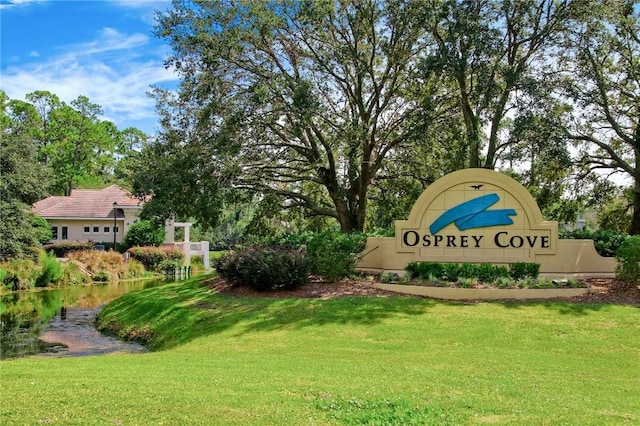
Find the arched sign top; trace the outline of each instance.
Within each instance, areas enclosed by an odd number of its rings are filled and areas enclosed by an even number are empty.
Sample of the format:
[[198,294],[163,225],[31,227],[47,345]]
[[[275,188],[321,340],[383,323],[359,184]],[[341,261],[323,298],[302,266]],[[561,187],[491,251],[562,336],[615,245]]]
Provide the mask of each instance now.
[[407,221],[396,221],[396,247],[399,252],[415,252],[418,258],[440,261],[462,261],[483,259],[491,262],[501,261],[530,260],[537,253],[554,253],[557,242],[557,223],[544,221],[537,203],[525,187],[515,180],[501,173],[485,169],[464,169],[447,175],[433,183],[423,192],[414,205]]

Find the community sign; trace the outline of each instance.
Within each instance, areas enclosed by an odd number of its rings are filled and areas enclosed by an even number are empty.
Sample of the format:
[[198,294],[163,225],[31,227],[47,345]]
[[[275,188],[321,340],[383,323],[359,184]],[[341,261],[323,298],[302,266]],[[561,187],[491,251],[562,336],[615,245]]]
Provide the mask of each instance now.
[[612,276],[615,269],[614,259],[604,258],[596,253],[592,240],[558,240],[558,222],[544,220],[535,200],[526,188],[514,179],[505,174],[485,169],[464,169],[444,176],[429,186],[416,201],[407,219],[395,221],[395,237],[381,238],[369,238],[362,260],[358,266],[361,270],[382,271],[389,270],[400,271],[411,261],[458,262],[505,264],[516,262],[535,262],[541,264],[541,274],[562,276]]
[[396,237],[397,251],[415,253],[415,258],[436,261],[449,261],[453,259],[469,261],[502,262],[506,260],[532,261],[537,253],[554,254],[557,248],[557,222],[544,221],[536,202],[527,190],[515,180],[503,174],[483,169],[466,169],[447,175],[430,186],[416,202],[407,221],[396,221]]

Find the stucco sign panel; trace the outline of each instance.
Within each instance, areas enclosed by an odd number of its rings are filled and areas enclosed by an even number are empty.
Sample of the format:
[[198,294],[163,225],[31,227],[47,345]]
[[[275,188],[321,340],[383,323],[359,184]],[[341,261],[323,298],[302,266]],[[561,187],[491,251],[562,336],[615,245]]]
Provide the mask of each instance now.
[[557,247],[557,222],[543,221],[539,207],[528,191],[518,182],[504,174],[484,169],[465,169],[445,176],[430,186],[416,202],[407,221],[396,221],[396,251],[414,254],[416,260],[449,261],[455,259],[473,261],[496,262],[533,260],[536,254],[555,254]]

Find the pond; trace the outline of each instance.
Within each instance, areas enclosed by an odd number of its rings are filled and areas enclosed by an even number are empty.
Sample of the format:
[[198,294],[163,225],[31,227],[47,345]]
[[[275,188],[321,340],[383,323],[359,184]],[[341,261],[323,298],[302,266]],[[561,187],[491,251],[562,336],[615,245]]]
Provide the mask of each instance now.
[[162,279],[140,281],[124,281],[115,283],[28,292],[18,292],[0,296],[0,360],[30,356],[84,356],[120,352],[137,353],[146,352],[146,347],[130,342],[124,342],[112,337],[102,335],[95,329],[94,322],[97,315],[105,304],[123,294],[165,284],[171,281]]

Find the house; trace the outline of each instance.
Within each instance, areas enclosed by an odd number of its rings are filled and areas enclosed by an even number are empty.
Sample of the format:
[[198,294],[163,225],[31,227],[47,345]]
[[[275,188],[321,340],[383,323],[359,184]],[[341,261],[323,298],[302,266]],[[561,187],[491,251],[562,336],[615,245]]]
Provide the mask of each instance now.
[[32,211],[45,219],[50,223],[53,233],[52,242],[68,241],[114,242],[121,242],[126,234],[128,229],[138,216],[142,208],[143,202],[115,184],[106,188],[98,190],[73,190],[70,196],[52,196],[37,202],[32,207]]

